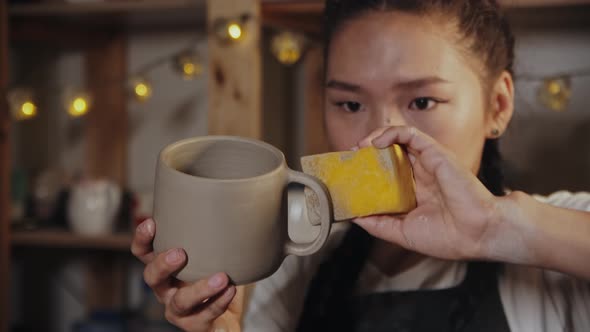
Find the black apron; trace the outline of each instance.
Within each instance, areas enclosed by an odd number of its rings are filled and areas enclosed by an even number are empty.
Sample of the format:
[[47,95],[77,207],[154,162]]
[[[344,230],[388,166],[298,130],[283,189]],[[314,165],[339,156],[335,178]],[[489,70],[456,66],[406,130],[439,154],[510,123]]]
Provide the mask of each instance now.
[[[323,286],[311,287],[310,292],[319,292],[320,296],[310,293],[306,299],[304,310],[298,328],[299,332],[326,331],[374,332],[420,332],[424,331],[499,332],[510,331],[500,298],[498,287],[498,264],[485,262],[468,263],[466,276],[460,284],[451,288],[431,290],[393,291],[363,295],[354,295],[350,294],[340,297],[330,295],[330,285],[339,283],[336,270],[330,272],[330,263],[319,271],[326,278],[333,279],[322,283]],[[345,272],[356,274],[354,280],[355,285],[362,264],[357,264],[353,271]],[[339,254],[335,259],[346,259],[347,255],[345,250]],[[360,246],[360,250],[367,254],[369,246]],[[324,292],[324,298],[331,297],[330,301],[321,300]],[[352,289],[353,284],[348,284],[345,289]]]

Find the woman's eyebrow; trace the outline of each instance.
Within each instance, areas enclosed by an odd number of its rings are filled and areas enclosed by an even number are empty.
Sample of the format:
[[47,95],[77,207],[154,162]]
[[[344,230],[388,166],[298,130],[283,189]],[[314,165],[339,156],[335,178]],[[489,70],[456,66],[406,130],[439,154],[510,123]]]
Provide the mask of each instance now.
[[[394,83],[393,86],[394,89],[408,90],[420,88],[429,85],[451,83],[446,80],[436,76],[430,76],[428,77],[424,77],[406,80],[399,81]],[[356,84],[343,81],[335,80],[329,80],[325,85],[326,88],[341,90],[351,92],[357,92],[362,91],[362,87]]]
[[358,92],[362,90],[360,86],[355,84],[336,80],[329,80],[325,85],[326,89],[327,88],[342,90],[352,92]]
[[446,80],[436,76],[430,76],[426,77],[419,78],[400,81],[394,83],[393,86],[394,89],[399,89],[408,90],[420,88],[429,85],[451,83]]

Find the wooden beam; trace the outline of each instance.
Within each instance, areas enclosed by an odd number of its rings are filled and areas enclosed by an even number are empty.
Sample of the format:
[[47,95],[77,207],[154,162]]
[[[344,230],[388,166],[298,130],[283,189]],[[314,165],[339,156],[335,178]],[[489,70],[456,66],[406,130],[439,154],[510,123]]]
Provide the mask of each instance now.
[[[324,6],[325,1],[317,0],[304,1],[294,0],[286,0],[288,1],[268,2],[264,2],[262,8],[263,24],[269,27],[293,30],[305,33],[316,39],[322,37],[322,25]],[[548,23],[552,26],[560,26],[564,23],[572,25],[570,21],[572,17],[578,22],[588,22],[588,9],[590,6],[590,0],[500,0],[501,5],[507,9],[507,12],[511,18],[517,14],[520,18],[524,13],[527,17],[534,16],[538,18],[534,21],[539,21],[541,26],[547,26],[547,14],[552,15],[552,20]],[[559,16],[566,17],[563,21],[555,22],[555,12],[557,9]]]
[[98,236],[88,236],[75,234],[69,231],[57,230],[38,230],[34,231],[20,231],[12,232],[12,247],[34,247],[46,249],[49,248],[72,248],[81,250],[86,249],[92,249],[112,251],[121,251],[128,252],[131,245],[132,238],[132,234],[124,233],[118,233],[110,235]]
[[108,178],[123,186],[126,184],[126,167],[128,135],[128,118],[126,109],[127,101],[127,94],[125,81],[127,73],[126,60],[126,36],[120,32],[112,35],[109,40],[86,50],[86,80],[88,89],[92,96],[92,103],[90,111],[86,116],[86,142],[87,146],[86,165],[86,171],[89,176],[95,178]]
[[13,19],[11,22],[10,37],[11,41],[17,43],[32,43],[56,46],[62,49],[77,49],[95,46],[98,43],[103,43],[109,35],[105,30],[108,30],[104,27],[77,26],[74,30],[72,24],[62,23],[40,19],[34,20],[21,20]]
[[[233,135],[256,138],[262,138],[262,89],[261,46],[260,0],[208,0],[208,26],[210,31],[208,36],[209,68],[208,96],[209,100],[209,134],[216,134]],[[245,36],[243,40],[230,44],[226,44],[217,39],[212,27],[220,20],[238,18],[243,15],[249,15],[251,18],[246,25]]]
[[264,16],[280,15],[289,14],[301,14],[306,15],[314,13],[322,13],[324,9],[325,5],[325,0],[310,0],[306,1],[294,0],[289,1],[271,2],[263,2],[262,12]]
[[500,4],[508,8],[515,7],[529,8],[540,7],[562,7],[584,5],[590,5],[590,0],[499,0]]
[[59,1],[45,1],[28,4],[15,4],[10,7],[10,12],[12,16],[42,17],[68,17],[97,15],[128,14],[157,12],[179,10],[177,11],[196,10],[202,10],[201,1],[189,0],[144,0],[140,1],[134,0],[118,0],[116,1],[110,1],[70,3]]
[[87,266],[86,280],[87,298],[86,297],[87,313],[96,310],[112,309],[117,310],[124,309],[126,294],[125,279],[127,268],[125,261],[126,257],[117,257],[114,253],[97,253],[93,255],[91,261]]
[[322,46],[318,44],[314,44],[308,51],[304,59],[305,73],[305,81],[304,122],[304,132],[305,130],[304,141],[303,154],[307,155],[321,153],[329,151],[328,141],[325,133],[324,116],[323,112],[324,106],[323,62],[323,51]]
[[10,206],[11,202],[10,193],[10,177],[11,161],[10,144],[9,140],[10,136],[10,114],[5,94],[8,87],[8,75],[9,65],[8,53],[9,45],[7,1],[0,0],[0,332],[8,332],[9,327],[10,315],[9,311],[10,305],[10,259]]
[[267,27],[282,29],[292,30],[308,34],[310,37],[318,39],[321,38],[323,13],[324,9],[324,1],[282,1],[280,2],[267,2],[263,3],[262,10],[263,24]]
[[[116,182],[121,186],[126,186],[126,171],[128,135],[127,96],[126,84],[127,66],[127,58],[126,37],[124,33],[113,33],[110,39],[86,50],[86,80],[88,89],[92,96],[92,103],[90,111],[86,116],[86,137],[87,151],[85,168],[88,176],[92,178],[106,178]],[[110,308],[120,309],[124,301],[124,283],[125,267],[120,260],[114,260],[109,255],[102,259],[98,257],[89,262],[87,272],[86,284],[88,289],[87,304],[87,310]]]
[[[285,1],[265,1],[262,8],[263,14],[266,16],[291,14],[306,15],[317,15],[322,13],[325,7],[325,0],[287,0]],[[584,5],[590,5],[590,0],[499,0],[500,4],[505,7],[526,7],[530,8],[550,6],[551,7],[562,7]]]
[[262,101],[263,105],[263,134],[262,139],[278,148],[284,153],[288,163],[293,150],[293,144],[294,139],[293,134],[294,129],[292,116],[295,112],[294,93],[296,80],[294,76],[294,70],[278,62],[269,48],[271,38],[270,34],[263,33],[263,41],[262,45],[267,45],[262,49],[263,73],[263,85],[264,97]]
[[272,15],[270,16],[265,16],[263,20],[263,26],[278,29],[283,29],[296,31],[305,34],[312,39],[321,40],[322,36],[322,20],[321,16],[312,16],[314,15],[300,17],[295,15],[284,15],[276,16]]

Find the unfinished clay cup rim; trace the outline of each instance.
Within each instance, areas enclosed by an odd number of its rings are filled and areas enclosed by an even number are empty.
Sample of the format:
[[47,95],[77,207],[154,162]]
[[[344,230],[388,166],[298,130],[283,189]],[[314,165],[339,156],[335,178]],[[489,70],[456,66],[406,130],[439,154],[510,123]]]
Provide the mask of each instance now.
[[[282,151],[270,144],[256,139],[237,136],[221,135],[209,135],[207,136],[201,136],[183,139],[173,143],[163,148],[159,155],[159,162],[170,171],[179,176],[185,177],[189,180],[196,180],[205,182],[226,183],[241,183],[252,182],[275,176],[285,168],[287,168],[284,155]],[[276,158],[277,165],[272,169],[262,174],[248,177],[225,179],[205,177],[186,173],[175,168],[170,165],[170,159],[173,154],[187,145],[208,141],[219,142],[221,141],[232,142],[246,143],[255,145],[273,154]]]

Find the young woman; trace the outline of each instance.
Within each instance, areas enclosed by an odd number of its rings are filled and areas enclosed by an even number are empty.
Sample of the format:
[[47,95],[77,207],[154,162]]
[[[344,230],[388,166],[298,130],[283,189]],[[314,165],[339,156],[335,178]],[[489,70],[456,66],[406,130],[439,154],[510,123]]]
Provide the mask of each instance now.
[[177,249],[155,256],[151,244],[156,225],[150,220],[139,226],[131,250],[146,264],[145,279],[165,306],[168,320],[187,331],[425,331],[590,331],[590,199],[590,195],[562,192],[546,197],[533,197],[521,192],[509,192],[502,183],[497,142],[512,118],[514,90],[512,72],[514,39],[495,0],[328,0],[326,10],[326,85],[325,118],[328,137],[335,151],[373,145],[381,148],[396,143],[407,146],[416,175],[418,207],[403,217],[383,215],[353,220],[353,226],[336,225],[329,244],[321,254],[305,258],[288,257],[279,271],[256,286],[244,313],[243,290],[228,284],[227,276],[221,273],[189,285],[170,276],[187,261],[184,251]]

